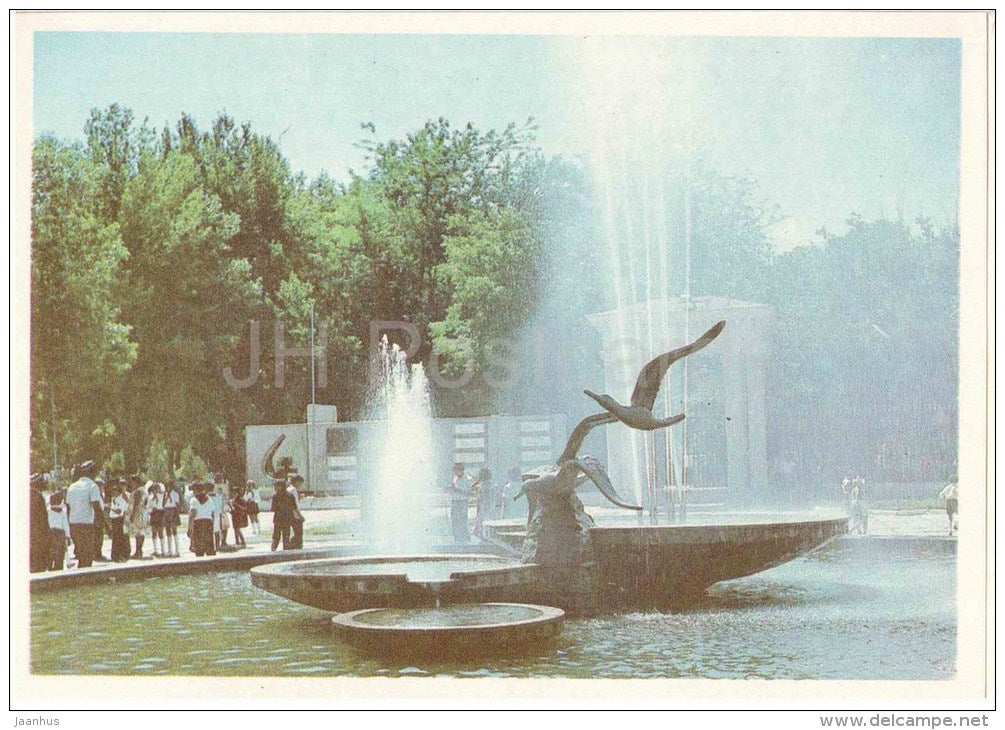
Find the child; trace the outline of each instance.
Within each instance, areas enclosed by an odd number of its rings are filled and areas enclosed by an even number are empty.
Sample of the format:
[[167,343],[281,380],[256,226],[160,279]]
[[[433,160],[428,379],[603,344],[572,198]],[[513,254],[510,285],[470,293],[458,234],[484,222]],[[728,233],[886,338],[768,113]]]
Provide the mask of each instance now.
[[240,548],[247,547],[246,542],[242,534],[241,530],[248,526],[248,503],[242,490],[238,487],[238,492],[231,502],[231,520],[235,535],[235,545]]
[[166,545],[165,556],[174,557],[179,557],[177,529],[180,524],[180,516],[179,512],[180,498],[177,490],[169,486],[164,496],[163,503],[164,510],[163,523]]
[[190,508],[188,534],[193,550],[197,556],[216,555],[216,547],[214,529],[216,522],[217,515],[214,501],[207,494],[207,484],[198,481],[193,487],[194,496],[191,501]]
[[125,521],[128,515],[131,503],[124,493],[125,483],[117,480],[111,487],[111,500],[109,506],[109,526],[112,540],[111,557],[114,562],[125,562],[130,558],[129,541],[125,531]]
[[[143,558],[143,546],[148,522],[147,501],[146,497],[147,493],[143,486],[136,486],[132,491],[130,503],[130,510],[127,522],[128,532],[135,540],[135,551],[132,557],[138,559]],[[136,483],[137,479],[131,479],[131,483]]]
[[219,481],[215,486],[215,499],[219,513],[220,535],[218,543],[218,548],[224,548],[228,546],[227,540],[228,534],[232,524],[231,515],[231,505],[228,485]]
[[69,538],[69,524],[62,493],[57,491],[50,496],[49,503],[47,510],[48,523],[50,530],[50,549],[48,570],[63,570],[66,551],[70,543]]
[[248,509],[248,517],[253,530],[253,534],[258,535],[261,533],[258,516],[260,509],[259,502],[262,500],[255,481],[249,480],[246,483],[246,495],[245,499]]
[[159,557],[166,555],[164,548],[164,531],[163,486],[159,483],[153,483],[147,488],[148,500],[149,522],[152,534],[153,550],[153,557]]

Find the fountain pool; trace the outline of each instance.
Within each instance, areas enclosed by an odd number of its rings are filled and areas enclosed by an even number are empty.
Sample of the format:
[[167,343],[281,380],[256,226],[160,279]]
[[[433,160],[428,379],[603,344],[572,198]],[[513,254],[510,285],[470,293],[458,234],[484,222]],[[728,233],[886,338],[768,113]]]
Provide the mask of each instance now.
[[162,577],[137,582],[75,587],[31,596],[31,669],[38,674],[258,676],[395,676],[628,678],[633,677],[833,679],[948,679],[956,672],[956,561],[953,541],[843,537],[810,554],[753,576],[715,585],[693,603],[672,612],[634,612],[565,619],[564,630],[551,644],[517,657],[468,658],[425,663],[374,658],[334,636],[330,613],[291,602],[253,587],[248,572]]

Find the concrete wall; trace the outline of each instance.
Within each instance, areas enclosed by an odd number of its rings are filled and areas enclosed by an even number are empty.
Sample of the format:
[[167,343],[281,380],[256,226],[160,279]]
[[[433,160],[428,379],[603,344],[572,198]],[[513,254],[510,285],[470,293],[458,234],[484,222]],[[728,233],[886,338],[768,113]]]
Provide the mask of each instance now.
[[[378,456],[376,448],[381,426],[379,422],[354,422],[247,426],[246,431],[246,452],[247,478],[264,485],[268,479],[261,468],[264,453],[281,433],[287,436],[274,457],[276,463],[284,456],[292,457],[295,468],[309,480],[308,491],[318,494],[359,494],[373,478]],[[454,462],[464,463],[472,474],[485,465],[491,470],[496,483],[506,482],[506,472],[511,467],[527,468],[554,461],[565,445],[567,434],[564,416],[552,414],[539,416],[496,416],[480,418],[451,418],[433,419],[434,465],[439,483],[430,486],[431,490],[438,491],[449,483],[450,470]]]

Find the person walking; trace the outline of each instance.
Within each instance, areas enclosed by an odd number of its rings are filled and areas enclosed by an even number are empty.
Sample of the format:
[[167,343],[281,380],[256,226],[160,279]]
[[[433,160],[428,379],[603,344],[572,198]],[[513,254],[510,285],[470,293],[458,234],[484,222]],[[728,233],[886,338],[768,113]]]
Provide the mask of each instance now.
[[468,518],[469,500],[472,495],[472,479],[465,469],[464,464],[459,462],[454,464],[451,482],[448,492],[450,504],[450,517],[453,539],[459,543],[470,543],[470,535],[468,525]]
[[47,516],[47,506],[43,491],[46,483],[42,474],[35,474],[30,476],[30,523],[29,568],[32,573],[41,572],[47,569],[49,563],[50,549],[49,520]]
[[95,531],[102,528],[103,512],[103,504],[100,491],[94,479],[97,473],[97,464],[92,460],[87,460],[77,468],[79,478],[68,487],[65,497],[70,534],[78,567],[87,568],[93,564],[98,543]]
[[291,535],[292,523],[296,506],[294,499],[287,489],[286,480],[278,479],[273,482],[275,492],[272,501],[273,523],[273,531],[271,545],[271,550],[276,551],[281,541],[284,550],[291,549]]
[[948,535],[951,536],[958,533],[958,490],[957,483],[954,482],[949,484],[940,491],[939,496],[939,500],[944,502],[949,524],[948,529]]
[[57,491],[50,496],[47,512],[47,520],[50,530],[50,554],[48,570],[63,570],[67,549],[69,545],[69,524],[62,493]]
[[207,493],[208,484],[201,482],[196,482],[193,486],[194,495],[189,506],[188,536],[194,553],[199,557],[216,554],[216,542],[214,532],[214,527],[216,523],[216,508],[214,502]]

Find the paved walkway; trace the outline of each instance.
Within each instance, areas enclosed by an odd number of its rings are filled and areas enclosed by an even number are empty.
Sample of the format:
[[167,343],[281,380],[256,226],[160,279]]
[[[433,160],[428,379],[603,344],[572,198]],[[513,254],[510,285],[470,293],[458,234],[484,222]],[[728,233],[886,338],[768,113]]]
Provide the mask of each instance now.
[[868,514],[868,534],[876,536],[946,537],[948,532],[948,519],[945,511],[937,509],[900,511],[888,510],[870,510]]

